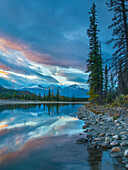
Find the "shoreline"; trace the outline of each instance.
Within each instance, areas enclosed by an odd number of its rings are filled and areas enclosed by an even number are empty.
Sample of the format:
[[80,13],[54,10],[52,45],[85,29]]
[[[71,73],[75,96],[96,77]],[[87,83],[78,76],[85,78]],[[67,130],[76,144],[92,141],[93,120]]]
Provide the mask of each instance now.
[[[82,138],[80,138],[76,143],[83,144],[87,143],[87,147],[93,149],[105,151],[109,151],[112,158],[118,159],[119,162],[122,167],[128,168],[128,135],[127,110],[125,116],[121,114],[123,113],[120,110],[120,114],[116,118],[115,120],[113,116],[111,116],[109,112],[101,113],[103,114],[99,113],[97,114],[90,110],[89,109],[87,106],[83,106],[79,107],[77,115],[78,119],[83,120],[84,124],[83,129]],[[118,108],[115,108],[115,112],[116,110]],[[114,108],[113,111],[114,113]]]
[[16,100],[0,100],[0,105],[10,105],[25,104],[86,104],[89,102],[78,102],[80,101],[76,102],[60,101],[30,101]]

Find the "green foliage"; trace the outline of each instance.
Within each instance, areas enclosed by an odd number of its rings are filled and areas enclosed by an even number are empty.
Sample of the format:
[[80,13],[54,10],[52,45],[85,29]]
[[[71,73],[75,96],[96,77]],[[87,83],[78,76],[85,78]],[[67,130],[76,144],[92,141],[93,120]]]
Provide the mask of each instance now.
[[114,115],[113,117],[113,121],[115,121],[118,117]]
[[112,102],[112,94],[109,92],[107,96],[107,102],[110,103]]
[[7,89],[1,86],[0,87],[0,99],[13,99],[13,100],[17,99],[24,100],[38,100],[38,96],[27,91],[18,91],[10,89]]
[[57,91],[56,97],[56,101],[59,101],[59,88]]
[[112,11],[113,13],[112,23],[108,28],[113,30],[112,38],[107,42],[108,44],[112,43],[113,47],[114,49],[115,47],[115,51],[112,56],[111,61],[111,67],[116,75],[118,83],[118,94],[128,94],[128,0],[107,0],[107,3],[106,3],[109,9],[109,11]]
[[107,97],[108,93],[108,69],[106,64],[105,66],[105,80],[104,78],[105,82],[105,86],[104,84],[105,90],[104,88],[105,94],[105,99]]
[[107,104],[103,105],[104,108],[109,106],[107,105],[109,104]]
[[127,106],[128,106],[128,95],[121,95],[114,100],[113,101],[111,105],[112,107],[119,106],[124,106],[122,105]]
[[[90,23],[88,31],[87,29],[87,34],[89,38],[89,56],[87,62],[87,72],[91,73],[89,74],[89,78],[88,81],[90,88],[90,92],[91,94],[94,88],[95,93],[96,94],[92,96],[95,98],[97,98],[99,96],[100,101],[101,99],[101,98],[103,90],[103,78],[102,61],[101,44],[99,41],[98,34],[99,30],[98,29],[96,10],[96,7],[94,3],[93,4],[90,10],[91,10],[89,14],[90,14],[90,19],[89,17]],[[90,97],[90,100],[93,100],[93,98],[91,99]]]
[[94,89],[90,89],[88,93],[86,94],[89,95],[89,101],[92,102],[96,100],[98,96],[95,92]]
[[41,94],[34,94],[27,91],[18,91],[10,89],[7,89],[1,86],[0,87],[0,99],[6,99],[21,100],[32,100],[47,101],[86,101],[89,99],[87,98],[77,98],[73,97],[73,99],[71,98],[59,95],[59,88],[56,95],[53,93],[51,95],[51,90],[49,89],[48,95],[45,95],[45,92],[43,97],[42,98]]

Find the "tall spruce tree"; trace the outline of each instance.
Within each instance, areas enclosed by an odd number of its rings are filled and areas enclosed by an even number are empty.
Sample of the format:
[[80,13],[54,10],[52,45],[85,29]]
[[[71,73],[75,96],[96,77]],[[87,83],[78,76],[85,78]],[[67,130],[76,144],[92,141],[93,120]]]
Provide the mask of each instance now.
[[[104,82],[103,77],[103,66],[102,55],[101,42],[100,43],[100,56],[99,61],[100,61],[99,65],[100,79],[100,86],[101,90],[100,88],[101,94],[101,98],[102,98],[103,92],[103,80]],[[102,100],[102,99],[101,99],[101,100]]]
[[105,66],[105,75],[104,88],[105,98],[107,98],[108,94],[108,69],[106,64]]
[[89,38],[89,56],[87,62],[87,72],[91,73],[89,74],[89,78],[88,81],[90,88],[90,92],[92,92],[92,91],[97,95],[99,95],[99,100],[101,100],[102,93],[103,89],[103,78],[102,61],[102,56],[101,51],[98,34],[99,30],[98,29],[98,24],[96,10],[96,6],[93,2],[93,4],[90,10],[92,10],[89,12],[90,16],[89,20],[90,22],[89,29],[87,30],[87,34]]
[[49,88],[48,95],[47,97],[49,102],[51,99],[51,89]]
[[[118,88],[119,95],[120,94],[127,94],[128,92],[128,0],[108,0],[107,3],[109,10],[114,12],[114,15],[112,20],[113,22],[109,27],[109,28],[113,28],[113,38],[107,42],[108,44],[113,42],[114,44],[113,48],[115,48],[116,49],[113,55],[112,60],[112,67],[116,70],[116,74],[118,77],[118,84],[120,84]],[[122,79],[120,76],[122,73]],[[121,74],[120,72],[121,70]]]
[[111,72],[110,79],[110,88],[111,94],[114,90],[114,83],[113,74]]
[[59,89],[57,89],[56,100],[59,101]]

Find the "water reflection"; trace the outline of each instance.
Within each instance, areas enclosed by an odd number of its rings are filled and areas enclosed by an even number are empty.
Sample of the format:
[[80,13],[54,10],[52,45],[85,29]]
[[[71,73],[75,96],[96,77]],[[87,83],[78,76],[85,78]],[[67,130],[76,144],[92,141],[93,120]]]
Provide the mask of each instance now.
[[101,151],[97,151],[86,149],[86,146],[83,147],[80,145],[75,144],[76,140],[81,137],[78,135],[76,139],[76,134],[82,133],[83,122],[77,119],[75,114],[74,114],[81,105],[61,104],[49,104],[33,105],[14,105],[2,106],[0,109],[0,169],[9,170],[25,169],[29,170],[42,169],[46,170],[50,169],[54,170],[66,169],[97,170],[104,169],[102,170],[108,169],[108,164],[110,169],[115,169],[111,159],[106,159],[109,154],[105,155],[105,153]]
[[43,104],[41,105],[12,105],[2,106],[0,109],[1,110],[0,115],[0,157],[10,152],[13,152],[18,150],[28,142],[37,138],[40,138],[48,136],[58,136],[67,134],[70,135],[78,133],[82,131],[82,128],[83,122],[78,120],[75,115],[74,112],[76,112],[78,107],[80,107],[80,105],[76,105],[74,106],[70,104]]
[[88,158],[89,165],[90,163],[90,170],[98,170],[102,169],[102,164],[101,166],[102,160],[102,151],[96,149],[88,148],[87,149],[89,155]]
[[[19,104],[13,105],[1,105],[0,108],[0,112],[4,111],[5,110],[10,110],[8,111],[12,110],[13,111],[18,110],[18,111],[20,110],[29,112],[30,111],[39,111],[46,112],[50,115],[54,113],[55,115],[55,113],[59,115],[61,111],[62,114],[62,112],[66,113],[67,112],[68,114],[72,112],[73,114],[75,110],[76,112],[77,110],[75,109],[81,106],[80,104],[75,105],[77,104],[61,103],[62,104],[58,103],[57,103],[55,104],[37,104],[39,105],[35,104],[23,104],[17,105]],[[65,112],[64,110],[65,108]]]

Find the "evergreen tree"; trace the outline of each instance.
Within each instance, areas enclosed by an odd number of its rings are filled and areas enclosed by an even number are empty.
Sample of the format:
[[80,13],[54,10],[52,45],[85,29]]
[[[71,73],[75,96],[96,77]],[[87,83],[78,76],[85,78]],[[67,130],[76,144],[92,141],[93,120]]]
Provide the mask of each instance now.
[[110,89],[112,93],[114,89],[114,83],[113,74],[111,72],[110,81]]
[[108,92],[108,69],[106,64],[105,67],[105,86],[104,84],[105,90],[105,98],[107,98]]
[[48,98],[49,102],[51,99],[51,91],[49,87]]
[[[109,28],[113,28],[113,38],[107,42],[108,44],[113,42],[114,44],[113,48],[117,49],[116,50],[113,55],[112,60],[112,68],[116,70],[116,74],[118,77],[118,84],[120,84],[120,86],[118,88],[119,93],[122,94],[127,94],[128,92],[128,0],[108,0],[107,3],[109,10],[114,12],[114,15],[112,20],[113,22],[109,27]],[[122,75],[122,79],[121,81],[119,80],[120,76],[121,73]],[[119,72],[121,71],[122,73]],[[122,82],[122,86],[121,84]]]
[[46,96],[44,92],[44,98],[43,96],[44,102],[46,100]]
[[59,101],[59,89],[57,89],[56,100]]
[[40,102],[42,99],[42,97],[40,93],[39,92],[38,98]]
[[14,91],[13,98],[14,99],[18,98],[17,97],[16,91],[15,93]]
[[104,82],[103,75],[103,68],[102,64],[103,66],[102,56],[101,43],[100,41],[100,54],[99,63],[100,61],[99,66],[100,80],[100,90],[101,102],[102,104],[103,91],[103,80]]
[[[96,6],[93,2],[93,4],[91,8],[91,12],[89,12],[90,16],[90,25],[88,31],[87,29],[87,34],[89,38],[89,57],[87,61],[88,62],[87,67],[87,72],[89,72],[89,78],[88,82],[90,87],[90,91],[94,91],[95,94],[100,96],[100,100],[101,99],[103,88],[103,78],[102,61],[102,57],[100,45],[98,35],[99,30],[98,29],[98,25],[96,11]],[[100,101],[101,103],[101,100]]]

